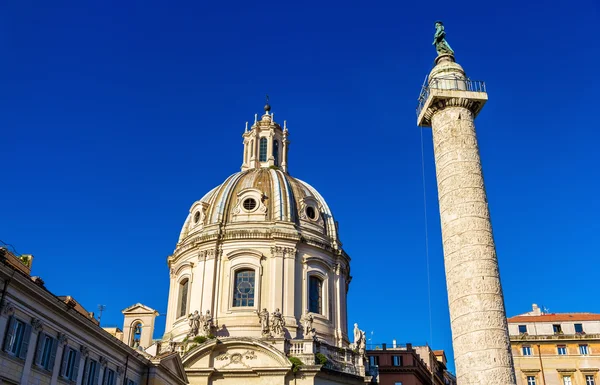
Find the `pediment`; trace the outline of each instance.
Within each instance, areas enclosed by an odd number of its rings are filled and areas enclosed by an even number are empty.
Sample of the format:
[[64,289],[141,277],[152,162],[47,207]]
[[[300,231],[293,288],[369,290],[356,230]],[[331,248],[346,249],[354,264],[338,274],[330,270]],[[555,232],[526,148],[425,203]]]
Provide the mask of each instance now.
[[155,310],[147,306],[140,303],[131,306],[123,310],[122,311],[123,314],[151,314],[155,313],[157,314],[159,313]]
[[159,361],[159,365],[163,367],[176,377],[186,383],[188,382],[186,373],[180,357],[178,353],[173,353],[166,356],[158,359]]
[[274,347],[259,340],[248,338],[229,338],[229,339],[201,345],[186,354],[183,358],[183,364],[186,370],[197,370],[201,371],[211,369],[217,372],[225,373],[242,372],[253,372],[266,370],[269,371],[285,373],[291,369],[291,364],[284,353]]

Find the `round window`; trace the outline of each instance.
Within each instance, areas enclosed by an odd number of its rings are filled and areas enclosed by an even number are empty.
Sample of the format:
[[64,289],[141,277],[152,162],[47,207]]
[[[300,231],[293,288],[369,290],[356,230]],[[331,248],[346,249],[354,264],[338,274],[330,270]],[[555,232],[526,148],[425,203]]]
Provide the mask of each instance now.
[[309,218],[313,220],[316,219],[316,212],[314,208],[315,207],[310,206],[306,208],[306,213]]
[[194,216],[194,223],[198,223],[198,222],[200,218],[200,212],[196,212]]
[[253,210],[256,206],[257,204],[255,199],[252,198],[248,198],[243,201],[243,208],[248,211],[249,211]]

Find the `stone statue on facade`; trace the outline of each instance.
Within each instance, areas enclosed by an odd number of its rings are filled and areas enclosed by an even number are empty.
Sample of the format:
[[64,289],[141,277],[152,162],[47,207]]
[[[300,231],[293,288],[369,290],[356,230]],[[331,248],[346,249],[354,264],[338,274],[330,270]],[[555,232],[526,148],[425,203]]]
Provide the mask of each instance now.
[[263,308],[259,313],[257,310],[257,314],[260,320],[262,336],[266,337],[270,336],[269,313],[266,308]]
[[432,45],[436,45],[435,46],[438,56],[443,55],[453,55],[454,52],[449,45],[445,38],[446,33],[442,21],[436,21],[435,24],[436,31],[434,36],[434,40]]
[[365,357],[366,347],[366,338],[365,331],[360,330],[360,334],[361,336],[359,340],[357,348],[359,353],[361,357]]
[[197,310],[193,312],[195,313],[189,315],[188,317],[190,329],[189,335],[193,337],[197,335],[198,335],[199,330],[200,326],[200,322],[201,322],[203,317],[201,316]]
[[358,349],[358,344],[361,338],[361,332],[359,328],[357,323],[354,324],[353,335],[354,339],[353,343],[353,347],[356,349]]
[[205,316],[201,317],[202,329],[202,331],[203,335],[207,337],[211,335],[214,327],[213,320],[213,318],[210,312],[210,310],[207,310]]
[[302,316],[301,321],[303,326],[304,334],[304,338],[314,338],[315,334],[315,330],[313,327],[313,320],[314,322],[313,316],[309,313],[307,312]]
[[275,308],[277,309],[271,314],[272,317],[271,330],[274,335],[278,337],[283,337],[284,335],[284,331],[283,327],[285,326],[285,322],[279,308]]

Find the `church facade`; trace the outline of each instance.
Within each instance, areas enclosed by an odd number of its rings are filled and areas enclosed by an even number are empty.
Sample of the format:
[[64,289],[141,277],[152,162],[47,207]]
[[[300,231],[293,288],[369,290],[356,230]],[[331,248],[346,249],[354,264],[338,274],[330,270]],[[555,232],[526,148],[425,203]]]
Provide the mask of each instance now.
[[[354,333],[354,343],[349,342],[347,326],[347,294],[350,281],[350,258],[343,249],[339,238],[337,224],[325,200],[311,185],[289,175],[287,162],[289,145],[287,127],[276,123],[267,103],[264,115],[243,133],[243,159],[241,169],[192,204],[180,234],[174,253],[168,257],[170,284],[165,333],[161,341],[142,348],[154,355],[172,351],[179,351],[190,384],[238,384],[242,382],[257,384],[359,384],[365,381],[364,352],[365,344],[364,335],[357,327]],[[149,341],[143,323],[126,314],[124,338],[130,341]],[[146,308],[146,315],[153,310]]]

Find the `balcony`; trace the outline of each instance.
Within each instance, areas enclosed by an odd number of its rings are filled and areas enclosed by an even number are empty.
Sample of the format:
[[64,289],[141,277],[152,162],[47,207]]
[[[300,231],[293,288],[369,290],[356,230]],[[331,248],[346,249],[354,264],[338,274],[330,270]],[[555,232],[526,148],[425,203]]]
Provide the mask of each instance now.
[[426,126],[430,125],[431,114],[427,114],[427,109],[433,105],[433,103],[441,99],[459,98],[472,100],[476,103],[475,114],[477,114],[487,100],[487,94],[485,82],[455,77],[442,77],[433,79],[428,83],[424,84],[419,96],[416,111],[419,126]]

